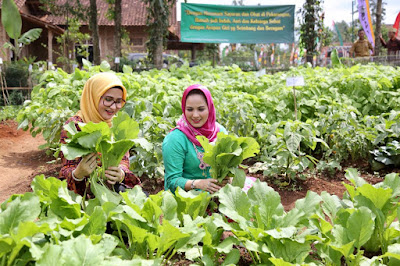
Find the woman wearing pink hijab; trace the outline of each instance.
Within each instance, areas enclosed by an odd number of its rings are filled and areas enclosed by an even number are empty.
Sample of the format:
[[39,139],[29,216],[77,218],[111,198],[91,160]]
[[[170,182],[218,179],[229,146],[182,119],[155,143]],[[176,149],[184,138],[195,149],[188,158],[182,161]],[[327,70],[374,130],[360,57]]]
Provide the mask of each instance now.
[[174,193],[178,186],[185,190],[198,189],[212,193],[216,192],[221,188],[218,184],[217,180],[211,178],[209,171],[210,167],[204,163],[203,158],[204,150],[196,138],[196,136],[204,136],[211,142],[216,140],[218,131],[227,134],[226,129],[216,122],[216,118],[215,109],[210,91],[206,87],[196,84],[188,87],[184,92],[182,99],[182,110],[183,114],[176,126],[164,139],[162,147],[162,151],[165,169],[165,176],[164,178],[165,190],[170,190]]

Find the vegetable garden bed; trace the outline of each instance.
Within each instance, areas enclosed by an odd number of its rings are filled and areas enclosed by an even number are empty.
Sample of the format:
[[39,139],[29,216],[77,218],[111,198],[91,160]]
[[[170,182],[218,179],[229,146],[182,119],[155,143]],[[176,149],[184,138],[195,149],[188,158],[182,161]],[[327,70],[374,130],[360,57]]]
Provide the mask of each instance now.
[[[3,203],[0,222],[13,218],[24,223],[7,224],[2,230],[0,241],[5,248],[2,256],[12,263],[16,259],[45,263],[56,257],[63,263],[79,263],[95,250],[100,256],[95,257],[93,263],[105,264],[138,263],[150,258],[151,263],[170,263],[179,253],[189,260],[206,263],[239,263],[239,247],[247,252],[255,264],[281,265],[285,263],[319,265],[361,265],[396,264],[400,256],[399,201],[399,176],[390,174],[374,185],[368,184],[355,170],[347,169],[345,187],[347,191],[343,198],[324,192],[325,187],[321,185],[317,194],[309,191],[292,206],[284,208],[281,197],[272,187],[299,190],[303,183],[304,192],[318,172],[341,181],[346,162],[362,162],[361,169],[373,176],[374,172],[366,162],[374,160],[382,164],[389,161],[374,157],[370,152],[396,140],[400,134],[400,78],[398,69],[374,65],[358,66],[350,68],[325,69],[297,68],[284,73],[257,77],[236,67],[214,68],[203,66],[137,73],[126,67],[120,77],[128,91],[128,101],[124,110],[139,123],[140,135],[148,142],[138,142],[131,151],[135,159],[130,167],[144,179],[159,180],[163,173],[161,143],[180,115],[180,97],[184,88],[195,83],[202,83],[211,90],[217,110],[217,119],[231,133],[255,138],[260,145],[260,154],[250,164],[247,173],[268,182],[257,182],[247,195],[238,188],[228,185],[216,197],[220,203],[218,212],[210,216],[204,215],[205,207],[211,199],[209,194],[178,191],[176,198],[168,192],[161,192],[146,199],[138,188],[117,197],[105,194],[90,201],[85,212],[80,209],[81,198],[66,190],[65,184],[53,178],[37,177],[33,183],[34,193],[11,197],[9,204]],[[86,71],[77,70],[71,75],[60,70],[46,72],[33,90],[32,99],[19,114],[20,127],[27,129],[30,124],[32,135],[42,133],[47,142],[47,147],[58,148],[59,131],[64,121],[77,110],[81,88],[87,78],[96,72],[110,70],[106,62],[96,68],[85,62]],[[303,76],[306,82],[304,87],[296,88],[296,107],[292,89],[285,86],[286,77]],[[220,239],[223,231],[232,231],[232,235],[225,239]],[[324,179],[315,179],[314,185],[323,184]],[[66,256],[61,250],[72,250]],[[387,150],[380,149],[379,157]],[[387,153],[388,160],[395,154]],[[22,231],[23,226],[32,230]],[[295,108],[299,116],[295,120]],[[21,236],[28,233],[23,242]]]

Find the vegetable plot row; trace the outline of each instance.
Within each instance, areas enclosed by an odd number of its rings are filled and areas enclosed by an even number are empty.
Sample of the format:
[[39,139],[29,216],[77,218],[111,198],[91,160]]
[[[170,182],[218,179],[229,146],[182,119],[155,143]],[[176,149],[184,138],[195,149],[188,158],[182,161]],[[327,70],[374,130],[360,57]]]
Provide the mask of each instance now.
[[[397,174],[387,175],[384,181],[375,185],[368,184],[358,175],[355,169],[349,169],[346,176],[350,183],[346,184],[347,192],[342,200],[335,196],[324,192],[320,195],[310,191],[305,198],[297,201],[294,208],[288,212],[284,211],[279,194],[265,183],[257,181],[247,194],[238,187],[227,185],[214,196],[219,202],[219,211],[210,216],[206,215],[206,208],[214,199],[207,193],[178,190],[175,196],[165,191],[146,197],[139,187],[116,195],[106,188],[100,186],[93,191],[97,198],[89,200],[85,212],[80,209],[82,197],[68,190],[66,183],[52,177],[37,176],[32,183],[33,192],[13,196],[1,205],[0,220],[0,265],[23,265],[34,262],[38,265],[154,265],[176,261],[181,257],[208,265],[219,264],[226,265],[239,263],[239,248],[248,251],[254,264],[277,265],[340,265],[344,262],[348,265],[398,265],[400,258],[400,242],[399,211],[400,179]],[[228,230],[234,234],[221,241],[222,232]],[[226,222],[229,217],[234,222]]]
[[[253,137],[260,144],[261,150],[257,159],[258,163],[251,171],[265,171],[266,175],[283,174],[289,178],[294,178],[297,173],[314,166],[321,170],[333,170],[340,167],[340,162],[348,159],[367,158],[371,151],[387,144],[399,137],[400,72],[395,67],[371,65],[358,65],[348,68],[294,68],[287,72],[257,77],[254,73],[241,71],[238,67],[223,67],[199,66],[191,68],[185,66],[175,69],[134,73],[128,66],[120,76],[128,92],[128,102],[123,109],[139,123],[140,132],[138,136],[148,141],[130,151],[135,158],[132,162],[132,168],[138,175],[163,176],[161,144],[164,137],[175,124],[181,113],[180,100],[185,87],[199,82],[211,90],[217,111],[217,119],[229,132],[242,136]],[[86,61],[83,70],[76,69],[73,74],[68,74],[60,70],[47,72],[41,77],[40,84],[33,89],[31,101],[26,102],[18,117],[21,128],[27,129],[31,123],[33,136],[41,132],[47,141],[47,146],[59,150],[59,132],[64,121],[79,109],[79,97],[85,81],[92,75],[100,71],[109,71],[109,65],[104,62],[99,66],[92,66]],[[295,112],[293,88],[286,86],[286,77],[303,76],[306,86],[296,88],[297,115],[299,120],[295,120]]]

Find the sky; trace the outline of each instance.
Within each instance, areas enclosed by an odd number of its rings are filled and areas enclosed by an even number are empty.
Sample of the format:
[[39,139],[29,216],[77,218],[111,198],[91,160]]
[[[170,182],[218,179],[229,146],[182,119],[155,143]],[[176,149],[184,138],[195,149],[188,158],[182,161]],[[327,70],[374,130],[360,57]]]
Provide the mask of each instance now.
[[[349,23],[352,21],[352,0],[324,0],[323,6],[325,13],[325,26],[331,27],[333,19],[336,22],[340,22],[343,20]],[[386,10],[386,15],[383,21],[384,24],[393,24],[395,21],[397,15],[400,11],[400,0],[384,0],[382,1],[387,4],[383,6]],[[283,0],[279,1],[273,0],[243,0],[244,5],[277,5],[277,1],[281,5],[295,5],[296,11],[304,4],[304,0]],[[217,5],[232,5],[233,0],[187,0],[187,3],[214,4]],[[178,10],[178,20],[180,20],[180,4]],[[353,15],[355,20],[358,18],[358,14],[356,13]],[[355,1],[354,10],[358,9],[356,7],[357,1]],[[294,22],[297,24],[297,17]],[[183,0],[179,0],[178,2],[184,2]]]

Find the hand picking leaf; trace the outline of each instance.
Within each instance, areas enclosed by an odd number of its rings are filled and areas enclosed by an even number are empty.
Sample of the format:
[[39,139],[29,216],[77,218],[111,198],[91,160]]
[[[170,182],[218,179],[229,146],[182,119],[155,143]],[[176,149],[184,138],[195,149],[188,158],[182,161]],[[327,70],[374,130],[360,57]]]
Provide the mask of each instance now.
[[255,139],[250,137],[237,137],[233,135],[227,135],[221,132],[217,136],[215,144],[209,143],[208,139],[203,136],[197,136],[196,138],[198,139],[205,151],[203,159],[205,163],[211,166],[210,173],[212,178],[216,179],[221,182],[230,174],[234,177],[233,181],[233,185],[244,186],[245,174],[243,170],[237,167],[246,159],[255,156],[260,151],[259,146]]

